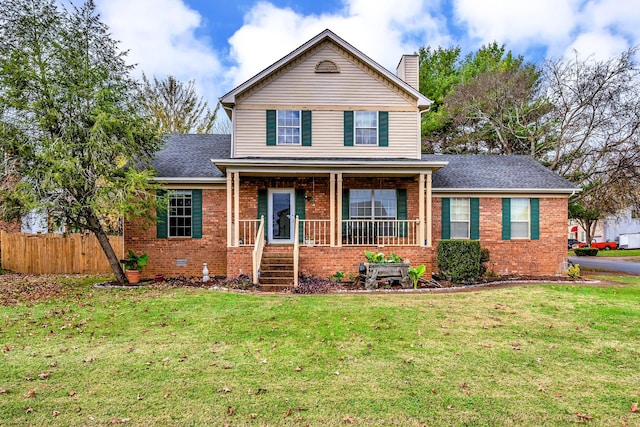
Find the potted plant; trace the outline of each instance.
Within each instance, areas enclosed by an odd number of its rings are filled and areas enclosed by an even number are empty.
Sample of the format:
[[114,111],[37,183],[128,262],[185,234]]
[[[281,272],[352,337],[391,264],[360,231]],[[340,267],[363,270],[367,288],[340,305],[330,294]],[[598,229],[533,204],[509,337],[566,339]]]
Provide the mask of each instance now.
[[132,284],[139,283],[141,275],[142,267],[146,266],[148,261],[148,254],[136,255],[132,250],[128,250],[128,258],[120,261],[124,264],[125,274],[129,283]]

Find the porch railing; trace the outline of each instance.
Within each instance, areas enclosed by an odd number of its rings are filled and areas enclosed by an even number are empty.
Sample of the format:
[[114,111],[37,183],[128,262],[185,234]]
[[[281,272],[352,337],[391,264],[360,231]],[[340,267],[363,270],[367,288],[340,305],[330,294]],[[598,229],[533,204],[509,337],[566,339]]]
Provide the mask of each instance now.
[[418,234],[419,220],[342,220],[342,237],[344,245],[372,245],[405,246],[415,246],[419,244],[418,239]]
[[254,238],[255,243],[252,256],[253,284],[257,285],[259,281],[259,272],[263,250],[265,245],[264,229],[265,225],[264,216],[261,216],[257,230],[257,233]]
[[239,234],[238,238],[239,246],[254,246],[256,242],[256,237],[258,234],[258,229],[261,223],[261,219],[250,219],[246,220],[239,220]]
[[[319,220],[301,219],[298,221],[302,224],[301,231],[303,237],[301,243],[307,246],[329,246],[331,241],[330,235],[331,225],[331,220]],[[298,236],[295,241],[300,241]],[[298,225],[296,225],[296,230],[298,230]]]
[[297,287],[299,282],[298,274],[299,268],[299,254],[300,222],[298,215],[295,216],[294,238],[293,261],[293,269],[294,283],[294,287]]

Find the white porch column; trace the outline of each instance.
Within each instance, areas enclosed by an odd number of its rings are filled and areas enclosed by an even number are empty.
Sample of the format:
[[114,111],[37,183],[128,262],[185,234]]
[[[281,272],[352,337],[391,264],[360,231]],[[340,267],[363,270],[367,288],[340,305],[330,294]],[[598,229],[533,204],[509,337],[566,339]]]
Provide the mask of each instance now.
[[232,228],[233,224],[232,214],[233,215],[232,207],[233,185],[232,187],[233,179],[233,174],[229,172],[227,175],[226,189],[227,201],[226,199],[227,205],[227,247],[231,247],[235,246],[234,243],[233,232]]
[[430,171],[426,176],[426,223],[426,233],[427,247],[432,247],[432,185],[432,174]]
[[420,172],[419,177],[419,214],[418,237],[418,246],[422,247],[425,246],[425,174]]
[[330,185],[330,246],[334,248],[336,241],[336,197],[335,199],[336,193],[335,189],[336,183],[336,173],[330,173],[329,181]]
[[240,228],[239,219],[239,213],[240,209],[239,204],[240,189],[240,185],[239,172],[234,172],[234,223],[234,246],[239,246],[239,232]]
[[337,173],[337,204],[336,211],[340,213],[336,215],[336,219],[335,223],[337,227],[335,235],[337,239],[336,246],[341,247],[342,245],[342,227],[341,221],[342,217],[341,212],[342,206],[342,195],[343,191],[342,187],[343,181],[343,173]]

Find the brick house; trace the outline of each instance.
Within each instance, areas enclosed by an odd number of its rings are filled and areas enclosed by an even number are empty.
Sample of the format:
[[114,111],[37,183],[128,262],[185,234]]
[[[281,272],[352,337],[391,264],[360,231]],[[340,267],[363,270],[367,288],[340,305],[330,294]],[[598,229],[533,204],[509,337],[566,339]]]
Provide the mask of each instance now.
[[[338,271],[356,274],[365,250],[394,252],[415,265],[426,264],[428,272],[434,271],[436,246],[439,239],[477,239],[492,252],[490,269],[497,273],[555,274],[566,255],[567,200],[576,187],[526,156],[421,155],[420,131],[422,114],[431,102],[418,91],[418,55],[403,56],[394,75],[330,31],[326,30],[219,99],[232,122],[232,135],[168,135],[166,147],[154,159],[157,177],[170,191],[167,212],[159,212],[156,227],[143,228],[135,221],[125,224],[125,247],[151,255],[145,274],[199,275],[205,262],[212,275],[236,276],[243,273],[266,283],[269,259],[289,259],[294,271],[326,277]],[[286,284],[293,282],[293,270],[283,279]]]

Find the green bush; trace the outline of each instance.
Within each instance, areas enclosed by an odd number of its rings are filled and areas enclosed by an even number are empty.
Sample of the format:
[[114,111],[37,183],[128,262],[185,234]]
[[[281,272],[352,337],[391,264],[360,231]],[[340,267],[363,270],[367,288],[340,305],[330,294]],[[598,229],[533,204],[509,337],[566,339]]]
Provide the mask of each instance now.
[[573,265],[569,265],[566,271],[567,276],[571,278],[576,279],[580,278],[580,269],[579,264],[571,264]]
[[576,248],[575,247],[574,252],[576,256],[596,256],[599,250],[596,248],[586,247],[584,248]]
[[439,272],[441,277],[454,283],[473,283],[477,280],[481,273],[481,249],[479,241],[455,240],[443,240],[438,243],[437,252],[437,260]]

